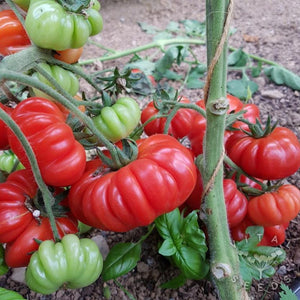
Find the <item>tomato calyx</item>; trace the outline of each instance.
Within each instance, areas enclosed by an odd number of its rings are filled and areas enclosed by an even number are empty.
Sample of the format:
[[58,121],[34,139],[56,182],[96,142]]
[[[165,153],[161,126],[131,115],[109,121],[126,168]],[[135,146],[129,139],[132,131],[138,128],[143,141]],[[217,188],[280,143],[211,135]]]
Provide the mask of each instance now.
[[84,9],[86,9],[93,5],[94,1],[88,0],[82,0],[78,1],[70,0],[57,0],[58,3],[66,10],[70,12],[78,13],[82,13]]
[[272,124],[270,115],[269,114],[265,125],[264,127],[263,127],[261,122],[257,119],[256,118],[256,123],[254,124],[244,119],[242,119],[239,121],[245,122],[248,126],[250,130],[250,132],[241,128],[241,130],[249,136],[257,139],[265,137],[271,134],[273,130],[277,127],[278,121],[277,121],[273,124]]

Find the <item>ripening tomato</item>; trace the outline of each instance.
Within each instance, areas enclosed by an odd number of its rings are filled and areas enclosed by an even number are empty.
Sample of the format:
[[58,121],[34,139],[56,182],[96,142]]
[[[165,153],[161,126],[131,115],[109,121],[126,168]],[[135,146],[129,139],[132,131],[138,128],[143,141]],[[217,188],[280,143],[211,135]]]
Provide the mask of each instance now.
[[[223,182],[224,195],[226,208],[229,227],[233,227],[240,223],[246,216],[247,212],[248,201],[245,195],[237,189],[236,183],[231,179],[224,179]],[[202,193],[203,193],[203,187],[201,175],[199,171],[198,172],[197,183],[192,193],[189,197],[185,203],[192,209],[200,209]]]
[[182,145],[172,136],[158,134],[137,142],[138,146],[138,158],[115,172],[107,170],[101,161],[97,160],[88,165],[88,169],[81,179],[71,186],[69,197],[69,205],[72,212],[79,220],[88,225],[105,230],[124,232],[139,226],[145,226],[153,222],[155,218],[180,206],[188,197],[195,186],[197,175],[193,157],[190,151]]
[[256,138],[241,131],[234,132],[228,139],[225,146],[228,156],[249,175],[258,178],[269,180],[283,179],[295,173],[300,168],[300,144],[295,134],[290,129],[282,127],[276,127],[271,133],[265,136]]
[[[155,87],[157,84],[155,80],[153,75],[149,75],[147,76],[153,86]],[[132,69],[131,72],[132,73],[141,73],[143,72],[139,69],[135,68],[136,69]]]
[[[172,120],[170,124],[168,134],[173,136],[176,138],[182,138],[187,135],[190,131],[193,125],[193,120],[196,113],[194,110],[185,108],[180,108],[175,115]],[[149,136],[159,133],[163,133],[165,127],[166,121],[166,117],[158,118],[154,120],[147,124],[144,128],[145,133]],[[152,100],[143,110],[141,116],[141,121],[143,124],[158,113],[158,109],[154,105]],[[186,103],[190,103],[190,100],[183,96],[179,102]]]
[[[84,172],[86,161],[86,157],[85,150],[81,144],[75,140],[72,130],[65,122],[65,118],[57,106],[52,102],[46,99],[36,97],[32,97],[22,101],[15,108],[11,115],[14,120],[19,126],[24,134],[27,138],[34,152],[43,178],[46,184],[56,186],[67,186],[72,184],[78,180]],[[8,136],[10,145],[12,150],[17,156],[23,165],[30,170],[31,167],[29,161],[22,146],[16,136],[8,129]]]
[[[6,125],[1,119],[0,121],[0,150],[4,150],[9,149],[9,145],[6,127]],[[6,113],[11,114],[11,113],[13,109],[4,105],[1,102],[0,105],[0,109],[3,109]]]
[[22,24],[12,10],[4,10],[0,12],[0,55],[6,56],[15,53],[24,49],[28,47],[31,43]]
[[276,191],[267,192],[259,196],[254,197],[249,201],[248,208],[248,216],[255,224],[265,226],[271,226],[284,224],[290,221],[295,218],[298,214],[300,210],[300,190],[294,185],[287,184],[280,186]]
[[68,49],[60,51],[56,51],[56,52],[54,55],[55,58],[66,63],[71,64],[78,62],[78,61],[81,56],[83,52],[83,47],[79,47],[81,48]]

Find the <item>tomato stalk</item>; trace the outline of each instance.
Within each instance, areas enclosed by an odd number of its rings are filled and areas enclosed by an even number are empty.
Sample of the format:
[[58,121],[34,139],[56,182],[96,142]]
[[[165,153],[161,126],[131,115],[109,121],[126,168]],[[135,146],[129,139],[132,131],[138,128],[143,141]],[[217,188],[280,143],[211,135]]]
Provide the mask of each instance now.
[[228,226],[224,196],[223,185],[223,164],[224,152],[223,145],[226,116],[228,105],[226,98],[227,53],[227,39],[229,27],[229,22],[232,9],[232,1],[226,0],[206,0],[207,44],[207,55],[208,73],[204,99],[206,103],[207,126],[204,144],[204,156],[200,164],[198,158],[198,163],[203,179],[204,192],[203,195],[203,203],[201,210],[203,213],[203,218],[208,230],[209,247],[211,256],[210,262],[211,270],[211,278],[218,290],[220,299],[230,299],[234,300],[247,299],[248,297],[243,285],[242,279],[239,270],[239,261],[237,252],[231,241]]
[[53,233],[54,238],[56,241],[60,240],[58,230],[56,224],[54,215],[52,209],[52,205],[54,204],[55,200],[49,190],[47,186],[44,182],[42,178],[38,164],[34,153],[30,144],[22,132],[20,128],[8,114],[0,107],[0,117],[3,121],[14,133],[18,138],[23,147],[30,162],[33,174],[37,184],[39,188],[43,195],[43,199],[45,207],[46,212],[49,218],[49,219]]

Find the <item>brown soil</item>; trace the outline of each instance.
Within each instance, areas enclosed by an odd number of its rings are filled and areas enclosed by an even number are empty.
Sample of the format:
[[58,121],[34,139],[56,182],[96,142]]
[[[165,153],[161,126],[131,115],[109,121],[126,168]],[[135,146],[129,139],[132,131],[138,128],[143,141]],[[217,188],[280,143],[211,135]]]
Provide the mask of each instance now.
[[[236,1],[232,26],[238,30],[230,39],[229,44],[235,47],[242,47],[247,52],[275,61],[299,75],[300,67],[299,61],[300,53],[300,16],[299,3],[295,1],[286,2],[277,0]],[[152,41],[152,36],[142,32],[137,22],[145,22],[163,30],[169,22],[187,19],[196,19],[204,22],[205,14],[205,1],[155,0],[151,1],[141,0],[101,0],[102,12],[104,23],[104,29],[102,33],[92,39],[112,49],[124,50],[148,43]],[[153,233],[143,244],[142,258],[135,269],[119,279],[120,284],[137,299],[177,300],[188,299],[218,299],[216,292],[209,281],[188,281],[186,285],[176,290],[162,289],[158,287],[176,274],[176,270],[162,257],[157,252],[157,244],[159,240],[157,234]],[[300,93],[283,86],[277,86],[269,82],[266,77],[261,76],[255,80],[259,86],[259,91],[253,95],[253,102],[259,105],[262,116],[270,112],[274,121],[278,121],[280,125],[291,128],[300,137],[300,114],[299,101]],[[300,220],[299,216],[289,224],[286,241],[282,246],[287,254],[287,258],[278,268],[277,272],[273,278],[254,282],[250,290],[251,299],[275,299],[280,290],[279,286],[280,282],[290,285],[299,277],[300,265],[300,246],[299,242]],[[88,287],[74,291],[68,290],[61,290],[49,296],[38,295],[28,289],[25,285],[13,280],[10,272],[5,276],[0,277],[0,286],[12,289],[19,292],[28,299],[58,300],[88,300],[105,299],[103,295],[103,283],[100,278],[97,282]],[[103,235],[110,248],[114,243],[122,242],[137,241],[144,232],[143,227],[124,234],[116,234],[94,230],[90,232],[90,236]],[[112,280],[107,283],[113,300],[129,299],[122,290]],[[115,61],[111,61],[98,64],[91,68],[100,69],[123,65],[130,58],[126,57]],[[91,45],[85,47],[83,58],[90,58],[103,55],[104,51]],[[194,100],[198,100],[203,92],[186,90],[184,94]],[[300,188],[300,173],[292,175],[288,180]],[[198,52],[201,61],[205,62],[205,49],[201,48]]]

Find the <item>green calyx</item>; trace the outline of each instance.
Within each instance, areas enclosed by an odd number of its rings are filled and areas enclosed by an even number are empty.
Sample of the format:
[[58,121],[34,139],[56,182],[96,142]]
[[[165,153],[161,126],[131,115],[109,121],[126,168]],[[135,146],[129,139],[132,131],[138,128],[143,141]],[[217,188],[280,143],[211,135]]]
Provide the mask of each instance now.
[[249,125],[250,132],[242,129],[243,132],[252,137],[257,139],[265,137],[269,135],[276,127],[278,123],[278,121],[276,122],[272,125],[271,123],[271,119],[270,115],[269,115],[265,126],[263,127],[260,121],[257,118],[255,124],[253,124],[249,122],[245,122],[245,120],[241,120]]

